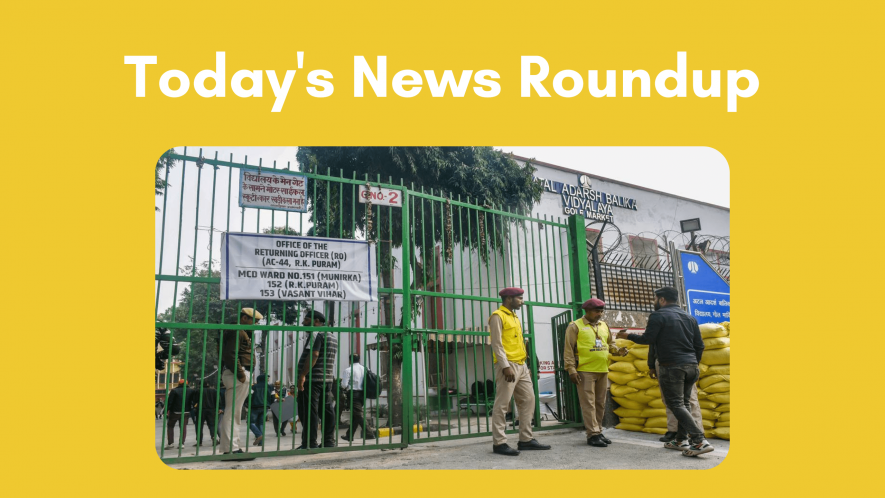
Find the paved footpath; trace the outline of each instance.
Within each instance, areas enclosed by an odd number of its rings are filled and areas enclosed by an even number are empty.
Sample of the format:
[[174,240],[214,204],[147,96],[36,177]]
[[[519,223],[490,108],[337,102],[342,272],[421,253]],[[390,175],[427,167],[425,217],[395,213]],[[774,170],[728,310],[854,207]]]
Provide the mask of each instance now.
[[[697,457],[683,457],[680,452],[663,448],[658,435],[607,429],[604,434],[614,443],[606,448],[588,447],[583,430],[562,429],[536,433],[536,438],[543,443],[552,445],[554,449],[547,451],[527,451],[516,457],[506,457],[492,453],[491,437],[416,444],[402,450],[372,450],[293,456],[260,458],[245,462],[209,462],[174,464],[169,466],[178,469],[454,469],[708,469],[717,466],[728,455],[729,441],[714,439],[709,440],[716,451]],[[515,445],[516,435],[511,435],[511,445]]]

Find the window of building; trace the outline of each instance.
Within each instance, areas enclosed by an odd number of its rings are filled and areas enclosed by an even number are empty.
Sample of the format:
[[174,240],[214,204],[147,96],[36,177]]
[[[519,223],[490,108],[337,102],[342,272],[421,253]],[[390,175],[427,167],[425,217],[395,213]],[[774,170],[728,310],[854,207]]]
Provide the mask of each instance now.
[[596,245],[598,240],[597,250],[601,261],[603,257],[603,240],[601,236],[600,231],[595,229],[587,228],[586,230],[586,234],[588,257],[590,257],[589,253],[591,248],[595,243]]
[[657,269],[659,265],[659,249],[656,240],[635,236],[630,236],[629,240],[632,254],[635,266],[639,268],[652,269]]

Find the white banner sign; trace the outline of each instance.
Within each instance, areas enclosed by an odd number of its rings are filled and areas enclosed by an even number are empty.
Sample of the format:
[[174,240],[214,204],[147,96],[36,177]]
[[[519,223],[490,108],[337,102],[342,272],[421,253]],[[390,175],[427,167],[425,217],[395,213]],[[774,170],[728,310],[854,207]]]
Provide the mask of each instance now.
[[227,233],[222,236],[221,255],[221,299],[226,300],[252,299],[271,300],[377,301],[377,267],[371,246],[365,241],[263,234]]
[[361,185],[359,192],[359,202],[397,207],[402,207],[402,192],[398,190],[378,187],[370,188],[365,185]]
[[260,173],[241,169],[240,174],[239,207],[263,208],[299,212],[306,212],[307,192],[307,176],[289,173],[270,173],[265,170]]

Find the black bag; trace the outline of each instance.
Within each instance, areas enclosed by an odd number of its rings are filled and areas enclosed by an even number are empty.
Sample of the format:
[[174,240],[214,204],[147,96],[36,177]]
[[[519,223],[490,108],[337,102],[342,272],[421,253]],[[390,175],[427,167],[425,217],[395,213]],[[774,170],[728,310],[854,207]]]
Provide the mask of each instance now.
[[379,392],[380,392],[378,376],[367,368],[365,368],[364,379],[364,395],[365,399],[377,399]]

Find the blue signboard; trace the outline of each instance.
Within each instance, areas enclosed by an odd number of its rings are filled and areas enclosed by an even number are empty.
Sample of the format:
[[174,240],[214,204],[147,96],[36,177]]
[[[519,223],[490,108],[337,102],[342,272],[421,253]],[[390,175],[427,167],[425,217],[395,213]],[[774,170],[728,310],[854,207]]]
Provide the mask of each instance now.
[[718,323],[730,320],[730,285],[699,255],[691,253],[681,252],[682,273],[685,291],[685,299],[688,311],[700,324],[707,323]]

